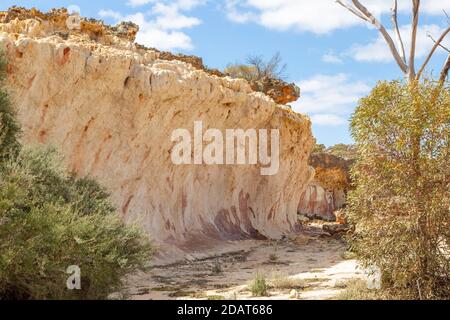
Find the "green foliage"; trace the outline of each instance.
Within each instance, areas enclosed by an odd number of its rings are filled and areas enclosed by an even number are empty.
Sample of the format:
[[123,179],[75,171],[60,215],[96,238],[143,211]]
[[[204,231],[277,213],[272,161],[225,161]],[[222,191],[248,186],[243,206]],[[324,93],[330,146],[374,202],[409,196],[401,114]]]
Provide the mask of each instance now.
[[340,144],[336,144],[336,145],[329,147],[324,151],[338,157],[349,160],[354,159],[357,157],[357,151],[354,145]]
[[333,146],[327,148],[325,145],[321,144],[316,144],[313,148],[313,149],[311,153],[325,153],[330,154],[343,159],[350,160],[356,159],[357,155],[357,151],[355,146],[353,145],[341,144],[337,144]]
[[225,300],[225,297],[220,295],[210,295],[212,296],[207,296],[207,300]]
[[212,268],[212,274],[217,275],[217,274],[221,274],[223,272],[221,264],[219,260],[220,259],[216,259]]
[[0,52],[0,163],[8,158],[16,156],[20,150],[20,146],[17,139],[20,129],[15,117],[15,113],[10,103],[9,97],[7,92],[3,88],[3,82],[6,77],[6,68],[7,64],[1,51]]
[[255,67],[248,65],[236,63],[237,64],[230,64],[224,69],[224,73],[229,76],[233,78],[237,78],[244,79],[248,81],[252,81],[257,80],[258,76],[257,72]]
[[288,276],[280,273],[275,273],[270,281],[270,286],[276,289],[285,290],[293,290],[291,289],[301,290],[305,289],[307,286],[306,282],[302,279],[294,278]]
[[278,260],[278,256],[274,253],[271,253],[268,258],[269,261],[272,262],[276,262]]
[[352,249],[365,266],[376,266],[381,269],[383,289],[401,298],[444,299],[450,298],[450,252],[449,185],[450,163],[449,159],[450,115],[450,94],[448,86],[429,81],[421,83],[406,84],[396,81],[378,83],[369,96],[361,100],[352,118],[351,129],[358,152],[358,158],[352,169],[352,180],[356,182],[356,188],[349,193],[347,212],[348,219],[356,228],[351,240]]
[[311,153],[318,153],[325,152],[326,148],[326,146],[322,144],[315,144],[315,145],[312,150]]
[[[91,180],[79,179],[65,175],[62,169],[56,165],[59,161],[54,152],[40,150],[21,153],[17,160],[6,163],[0,175],[0,297],[14,299],[97,299],[106,298],[109,293],[120,289],[121,279],[124,275],[142,266],[149,256],[150,248],[148,243],[137,229],[123,225],[109,203],[106,192]],[[78,265],[81,270],[81,290],[67,290],[66,285],[66,268],[71,265]]]
[[257,273],[250,285],[249,288],[253,296],[260,297],[269,295],[268,294],[268,288],[265,277],[261,274]]

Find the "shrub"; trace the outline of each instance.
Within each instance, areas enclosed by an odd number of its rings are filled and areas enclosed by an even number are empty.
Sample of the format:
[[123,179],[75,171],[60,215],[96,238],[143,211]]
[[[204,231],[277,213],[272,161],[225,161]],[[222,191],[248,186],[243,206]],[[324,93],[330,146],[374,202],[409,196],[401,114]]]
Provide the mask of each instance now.
[[278,260],[278,256],[274,253],[271,253],[268,258],[269,262],[276,262]]
[[230,64],[225,68],[224,73],[229,76],[233,78],[245,79],[245,80],[249,81],[253,81],[258,80],[258,76],[256,68],[254,66],[237,63],[233,64]]
[[212,267],[212,274],[217,275],[217,274],[221,274],[223,272],[221,264],[219,260],[220,259],[216,259]]
[[325,152],[344,159],[351,160],[356,158],[357,154],[356,149],[354,145],[338,144],[335,145],[328,148],[327,148]]
[[[15,113],[11,105],[8,94],[5,90],[0,90],[0,163],[9,158],[14,156],[18,154],[20,147],[17,137],[20,129],[15,117]],[[1,51],[0,52],[0,86],[2,86],[4,81],[6,77],[6,61]]]
[[[123,225],[109,203],[103,189],[99,187],[92,180],[80,179],[64,175],[63,171],[55,165],[55,153],[47,151],[21,152],[17,160],[8,162],[0,174],[0,297],[8,299],[99,299],[106,298],[109,293],[120,289],[121,279],[124,275],[142,266],[149,256],[150,250],[149,245],[137,229]],[[81,270],[81,290],[68,290],[65,285],[67,280],[66,267],[77,264]]]
[[212,296],[207,296],[207,300],[225,300],[225,297],[220,295],[210,295]]
[[289,290],[293,289],[302,290],[306,288],[307,286],[306,282],[302,279],[289,277],[289,276],[279,273],[275,273],[277,274],[274,274],[270,282],[271,286],[272,287],[276,289],[280,289],[282,290],[289,289]]
[[312,153],[318,153],[325,152],[326,150],[326,146],[322,144],[318,144],[316,143],[313,148],[311,152]]
[[266,61],[260,56],[251,56],[247,58],[247,63],[245,64],[238,63],[230,64],[225,68],[224,73],[234,78],[240,78],[244,79],[248,81],[258,81],[264,78],[277,79],[284,79],[285,75],[286,65],[282,63],[282,59],[279,53],[275,53],[270,60]]
[[336,296],[335,300],[387,300],[393,297],[386,296],[377,290],[371,290],[367,289],[367,285],[365,281],[361,279],[354,279],[338,284],[336,288],[340,289],[344,289]]
[[331,146],[327,148],[325,145],[321,144],[316,144],[311,152],[312,154],[317,153],[325,153],[333,155],[337,157],[342,158],[346,160],[352,160],[356,158],[357,154],[356,149],[354,145],[338,144]]
[[251,283],[249,287],[250,291],[251,291],[252,295],[258,297],[267,296],[268,292],[267,291],[267,286],[265,278],[262,274],[258,273],[257,273],[255,277]]
[[450,149],[450,97],[449,86],[427,81],[420,83],[406,84],[396,81],[378,83],[369,96],[361,100],[351,120],[351,130],[356,143],[358,159],[352,169],[352,180],[356,182],[356,189],[349,192],[347,213],[349,220],[356,228],[351,239],[352,249],[366,267],[375,266],[379,267],[382,273],[383,289],[401,298],[424,299],[450,298],[450,224],[449,213],[450,199],[449,195]]

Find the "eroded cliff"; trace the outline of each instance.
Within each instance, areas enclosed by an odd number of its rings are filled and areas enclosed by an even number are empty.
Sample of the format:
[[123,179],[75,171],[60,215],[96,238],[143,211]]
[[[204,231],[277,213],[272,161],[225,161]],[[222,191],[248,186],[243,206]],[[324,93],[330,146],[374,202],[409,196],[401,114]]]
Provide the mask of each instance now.
[[[162,60],[159,52],[141,47],[133,43],[137,26],[125,24],[112,28],[68,14],[64,11],[55,11],[49,15],[38,13],[0,15],[0,46],[8,57],[8,84],[23,129],[22,140],[27,145],[42,144],[56,146],[64,155],[67,168],[81,175],[93,175],[109,190],[125,222],[138,224],[147,232],[157,245],[166,248],[158,254],[174,255],[181,250],[198,250],[224,240],[250,238],[278,238],[296,230],[298,205],[301,195],[312,178],[313,172],[307,162],[313,143],[310,120],[276,103],[270,97],[254,91],[245,80],[220,77],[185,62],[174,59]],[[204,129],[215,128],[223,131],[228,128],[280,129],[280,168],[276,175],[262,176],[258,165],[175,165],[171,160],[171,151],[174,145],[170,135],[176,129],[183,128],[193,132],[194,121],[202,121]]]
[[300,200],[299,207],[299,213],[311,218],[318,218],[332,221],[336,220],[335,211],[343,207],[345,203],[345,198],[346,192],[350,186],[350,177],[349,173],[352,160],[348,160],[323,152],[312,154],[309,160],[310,165],[315,169],[315,175],[313,181],[307,187]]

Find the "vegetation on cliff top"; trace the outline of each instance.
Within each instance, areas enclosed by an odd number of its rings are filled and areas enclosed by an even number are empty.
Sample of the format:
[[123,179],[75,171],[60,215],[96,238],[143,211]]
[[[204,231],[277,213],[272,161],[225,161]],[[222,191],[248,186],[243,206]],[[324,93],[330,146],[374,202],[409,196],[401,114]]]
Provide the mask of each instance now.
[[285,80],[286,64],[282,63],[282,59],[280,54],[276,53],[272,58],[266,61],[260,56],[251,56],[247,58],[247,62],[245,64],[239,63],[230,64],[225,68],[224,73],[234,78],[240,78],[244,79],[248,81],[258,81],[264,78],[268,78],[281,80]]
[[357,151],[355,146],[350,144],[351,145],[344,144],[340,143],[342,144],[337,144],[327,148],[325,145],[321,144],[316,144],[313,149],[311,153],[327,153],[346,160],[354,160],[357,156]]
[[[20,145],[17,139],[19,128],[6,92],[0,89],[0,270],[0,299],[101,299],[120,289],[123,276],[143,266],[149,257],[151,249],[147,239],[134,227],[124,226],[110,202],[108,193],[93,180],[66,174],[62,168],[61,161],[56,152],[49,150],[20,150]],[[66,273],[67,267],[77,265],[81,272],[81,290],[69,290],[65,284],[70,275]],[[1,66],[5,67],[5,62],[1,60]]]
[[233,78],[238,78],[247,80],[254,91],[265,93],[273,99],[276,103],[285,105],[290,102],[296,101],[300,96],[300,88],[294,83],[288,84],[285,79],[286,64],[283,64],[280,54],[276,53],[272,58],[266,61],[260,56],[249,56],[246,63],[238,63],[230,64],[224,69],[224,74]]

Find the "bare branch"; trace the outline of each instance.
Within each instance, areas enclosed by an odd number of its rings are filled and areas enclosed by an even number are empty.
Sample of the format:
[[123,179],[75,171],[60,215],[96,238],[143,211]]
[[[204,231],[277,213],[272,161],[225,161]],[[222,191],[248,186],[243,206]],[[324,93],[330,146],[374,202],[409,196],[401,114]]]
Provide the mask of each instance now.
[[287,66],[284,62],[283,64],[282,58],[279,52],[278,52],[268,61],[267,62],[265,68],[265,75],[274,78],[282,79],[286,77],[285,73],[286,73]]
[[264,62],[262,57],[260,56],[252,55],[254,56],[249,56],[247,59],[247,63],[251,66],[255,68],[256,73],[256,77],[259,78],[263,77],[264,69]]
[[362,14],[366,16],[370,23],[376,27],[384,38],[387,43],[392,54],[395,60],[404,74],[409,74],[409,69],[405,62],[402,59],[396,47],[394,42],[389,34],[383,25],[370,13],[368,9],[364,6],[357,0],[352,0],[354,5]]
[[413,4],[412,15],[412,22],[411,43],[409,59],[409,77],[412,81],[415,77],[415,54],[416,50],[417,30],[418,28],[419,16],[420,0],[412,0]]
[[445,10],[444,8],[443,10],[444,14],[447,18],[447,23],[449,23],[450,25],[450,18],[446,11]]
[[397,10],[398,6],[398,2],[399,1],[395,0],[393,1],[392,14],[392,22],[395,34],[396,34],[397,39],[398,47],[400,50],[400,54],[403,61],[406,65],[406,57],[404,45],[401,36],[399,29],[398,22]]
[[261,79],[265,77],[276,79],[285,79],[286,75],[285,73],[287,68],[286,64],[283,64],[281,56],[278,51],[270,60],[266,61],[260,56],[251,56],[247,58],[247,62],[250,67],[255,71],[256,75],[256,79]]
[[[438,43],[438,46],[445,50],[446,51],[450,53],[450,49],[446,47],[443,45],[441,44],[443,43]],[[432,36],[431,34],[426,35],[436,44],[437,42]]]
[[435,51],[439,46],[443,40],[447,35],[450,31],[450,27],[449,26],[435,42],[435,44],[428,55],[419,71],[418,72],[416,76],[416,79],[419,79],[423,72],[433,55]]
[[438,81],[442,84],[444,83],[448,76],[449,71],[450,67],[450,54],[449,54],[444,65],[440,75],[440,80]]
[[355,15],[361,19],[365,21],[370,22],[370,20],[359,12],[354,8],[348,4],[343,2],[340,0],[336,0],[336,2],[348,10]]

